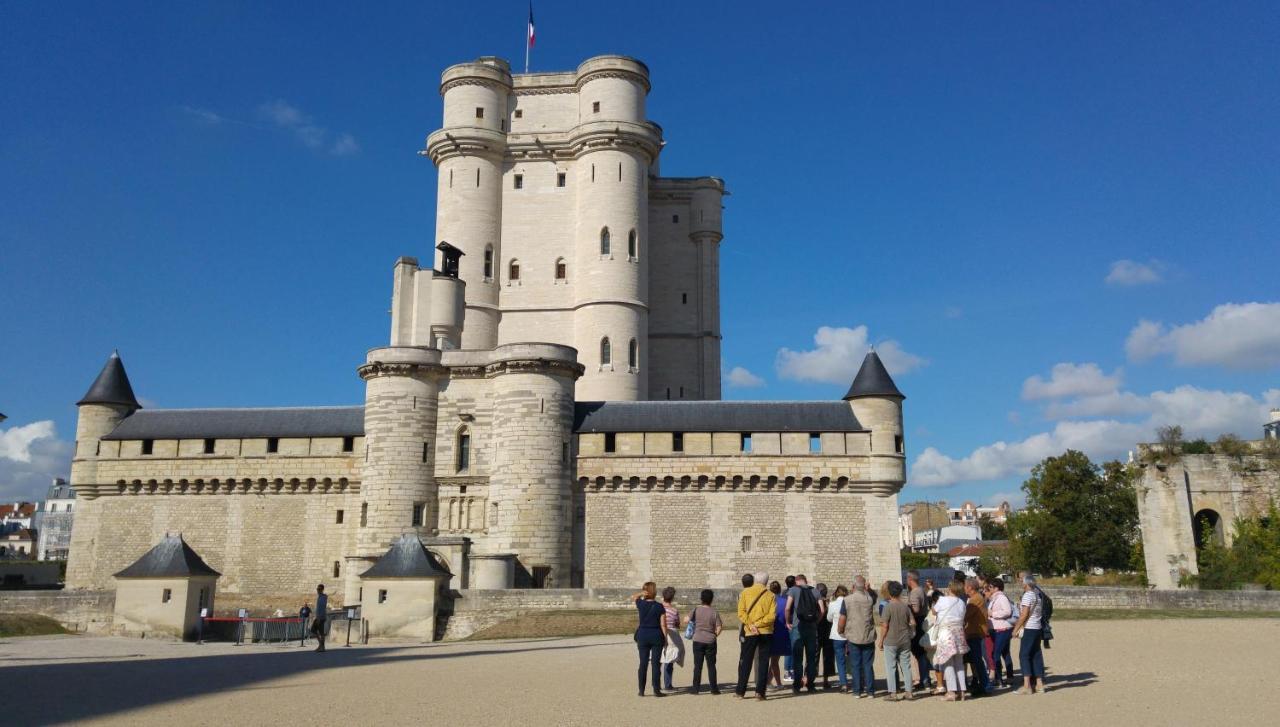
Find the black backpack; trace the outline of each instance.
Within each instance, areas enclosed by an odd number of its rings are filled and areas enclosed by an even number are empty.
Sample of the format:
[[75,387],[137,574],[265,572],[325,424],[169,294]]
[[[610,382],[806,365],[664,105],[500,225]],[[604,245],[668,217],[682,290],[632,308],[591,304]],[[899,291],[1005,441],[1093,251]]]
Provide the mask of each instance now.
[[1041,601],[1041,620],[1042,624],[1041,639],[1045,648],[1050,648],[1050,643],[1054,637],[1051,624],[1051,619],[1053,612],[1053,601],[1044,591],[1037,587],[1036,592]]
[[795,615],[798,620],[802,622],[811,623],[817,622],[820,617],[818,603],[812,587],[805,586],[799,589],[799,593],[794,606]]

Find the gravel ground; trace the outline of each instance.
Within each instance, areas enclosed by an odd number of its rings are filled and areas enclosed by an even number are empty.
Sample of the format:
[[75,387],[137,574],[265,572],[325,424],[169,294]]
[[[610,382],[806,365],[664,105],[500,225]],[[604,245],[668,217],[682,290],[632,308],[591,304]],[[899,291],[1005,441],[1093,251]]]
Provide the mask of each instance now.
[[[1047,658],[1050,691],[1028,698],[1007,693],[953,705],[932,697],[898,704],[828,693],[793,697],[786,690],[764,703],[721,696],[683,694],[691,678],[691,661],[676,673],[677,694],[663,699],[635,696],[635,647],[626,635],[546,640],[534,639],[428,645],[335,646],[323,655],[296,647],[175,644],[150,640],[64,636],[17,638],[0,641],[0,681],[9,700],[5,721],[11,724],[46,724],[73,720],[141,725],[283,724],[334,725],[416,723],[567,725],[714,724],[775,724],[809,719],[823,724],[845,717],[937,724],[940,719],[989,720],[995,707],[1009,723],[1112,725],[1275,724],[1280,696],[1272,681],[1279,668],[1280,620],[1061,621]],[[728,632],[721,638],[721,683],[730,682],[737,662],[737,640]]]

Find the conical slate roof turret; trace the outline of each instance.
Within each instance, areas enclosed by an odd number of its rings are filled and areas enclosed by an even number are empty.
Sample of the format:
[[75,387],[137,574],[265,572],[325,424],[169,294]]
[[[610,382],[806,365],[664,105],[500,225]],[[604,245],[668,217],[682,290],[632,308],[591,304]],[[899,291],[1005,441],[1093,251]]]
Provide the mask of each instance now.
[[446,578],[452,576],[425,547],[415,534],[404,534],[399,537],[385,554],[379,558],[370,569],[361,574],[360,578],[420,578],[439,577]]
[[135,396],[121,360],[118,351],[114,351],[87,392],[76,405],[95,404],[106,404],[128,406],[135,410],[142,408]]
[[893,397],[905,399],[904,395],[899,390],[876,352],[872,350],[866,356],[847,394],[843,397],[846,401],[851,399],[865,397]]
[[220,576],[221,574],[210,567],[203,560],[179,535],[166,535],[162,541],[128,567],[114,574],[118,578],[167,578],[197,576]]

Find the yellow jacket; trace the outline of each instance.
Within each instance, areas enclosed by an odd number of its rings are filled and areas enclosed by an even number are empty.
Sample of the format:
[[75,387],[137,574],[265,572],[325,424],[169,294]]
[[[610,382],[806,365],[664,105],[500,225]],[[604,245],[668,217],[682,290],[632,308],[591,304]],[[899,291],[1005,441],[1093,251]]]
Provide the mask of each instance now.
[[737,614],[742,624],[747,627],[747,634],[751,634],[750,626],[754,625],[760,634],[773,634],[776,615],[776,600],[774,594],[768,591],[765,584],[755,584],[741,591],[738,602]]

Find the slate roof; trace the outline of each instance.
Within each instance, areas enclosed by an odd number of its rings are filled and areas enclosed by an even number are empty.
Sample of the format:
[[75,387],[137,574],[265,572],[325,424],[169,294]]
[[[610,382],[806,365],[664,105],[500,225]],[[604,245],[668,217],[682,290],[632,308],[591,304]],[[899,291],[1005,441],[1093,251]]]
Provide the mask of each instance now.
[[95,404],[106,404],[123,405],[138,409],[142,408],[135,396],[118,352],[113,352],[89,389],[76,405]]
[[760,402],[732,401],[611,401],[607,402],[578,402],[575,406],[574,432],[848,432],[865,431],[846,402],[790,402],[782,401]]
[[875,351],[870,351],[866,356],[849,390],[843,399],[847,400],[855,398],[875,396],[905,398],[896,385]]
[[109,440],[280,437],[320,437],[359,436],[363,434],[364,410],[362,406],[337,407],[186,409],[148,410],[138,411],[126,418],[103,439]]
[[361,574],[360,578],[410,578],[449,577],[453,575],[430,553],[414,534],[404,534],[399,537],[385,554],[379,558],[371,568]]
[[113,575],[118,578],[155,578],[199,576],[220,576],[221,574],[209,567],[195,551],[178,535],[166,535],[163,540],[131,565]]

